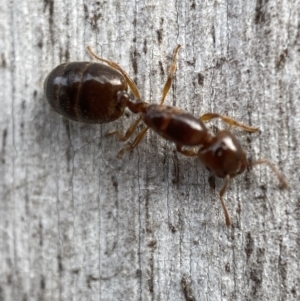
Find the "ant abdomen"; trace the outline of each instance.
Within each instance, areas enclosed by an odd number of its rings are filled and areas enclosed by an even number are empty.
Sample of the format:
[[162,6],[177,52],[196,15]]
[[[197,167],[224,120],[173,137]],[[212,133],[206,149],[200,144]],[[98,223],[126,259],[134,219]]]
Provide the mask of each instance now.
[[109,66],[100,63],[88,62],[73,62],[62,64],[53,69],[44,82],[44,89],[48,102],[55,111],[64,116],[75,121],[90,123],[105,123],[113,121],[121,116],[124,112],[126,101],[121,101],[121,98],[127,97],[128,85],[122,74]]

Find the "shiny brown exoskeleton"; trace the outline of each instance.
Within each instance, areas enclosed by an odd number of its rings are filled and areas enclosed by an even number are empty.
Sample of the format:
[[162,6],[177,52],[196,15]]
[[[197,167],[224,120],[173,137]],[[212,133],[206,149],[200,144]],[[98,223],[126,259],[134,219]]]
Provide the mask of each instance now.
[[[275,174],[283,188],[288,188],[288,183],[271,162],[265,159],[258,160],[251,163],[247,160],[246,155],[239,142],[236,138],[230,131],[226,130],[219,131],[215,136],[209,133],[203,122],[216,118],[220,118],[229,125],[239,127],[248,132],[255,132],[259,129],[244,125],[226,116],[212,113],[205,114],[198,119],[192,115],[176,108],[162,105],[148,105],[141,103],[141,107],[139,111],[141,114],[141,118],[147,126],[146,128],[139,133],[132,144],[122,149],[118,155],[121,155],[124,151],[132,149],[139,143],[149,128],[150,128],[159,134],[164,138],[175,143],[177,151],[187,156],[197,156],[203,165],[214,175],[220,178],[224,178],[225,182],[219,194],[224,213],[227,227],[231,225],[230,217],[223,199],[223,196],[231,179],[244,172],[246,167],[250,167],[260,164],[265,164],[269,166]],[[128,134],[125,139],[119,132],[113,132],[122,140],[129,139]]]
[[[107,123],[118,119],[124,112],[128,98],[128,85],[137,99],[140,99],[139,91],[134,83],[124,70],[119,67],[116,63],[102,59],[106,64],[91,62],[79,62],[63,63],[52,70],[45,80],[44,85],[45,94],[50,105],[55,111],[64,116],[75,121],[90,123]],[[88,48],[89,52],[93,55],[95,54]]]
[[122,91],[127,92],[128,88],[127,82],[119,72],[106,65],[92,62],[73,62],[62,64],[58,66],[50,73],[45,81],[44,89],[49,103],[55,111],[72,120],[90,123],[106,123],[114,120],[120,117],[123,113],[125,108],[119,100]]
[[[231,224],[229,215],[223,199],[224,194],[231,179],[244,171],[248,167],[260,164],[267,164],[278,178],[282,187],[287,188],[288,184],[284,177],[280,174],[271,162],[265,159],[255,161],[251,163],[247,160],[246,155],[239,142],[231,132],[227,130],[220,131],[215,136],[209,133],[204,123],[215,118],[219,118],[229,125],[238,127],[248,132],[255,132],[259,129],[244,125],[226,116],[213,113],[208,113],[198,118],[175,107],[163,105],[165,99],[171,86],[172,80],[176,70],[176,60],[180,45],[175,49],[167,81],[164,86],[160,104],[150,104],[140,100],[140,94],[134,82],[124,70],[117,64],[99,57],[88,47],[88,51],[93,57],[106,64],[83,62],[77,62],[59,65],[48,76],[45,81],[45,93],[50,104],[57,112],[73,120],[91,123],[104,123],[112,121],[120,117],[126,107],[132,112],[141,115],[130,127],[124,135],[118,131],[111,132],[107,135],[115,135],[122,141],[128,140],[141,120],[148,126],[138,134],[133,142],[119,151],[118,156],[122,155],[125,151],[134,149],[145,135],[148,129],[152,129],[164,138],[175,143],[177,150],[187,156],[197,156],[202,163],[217,177],[224,178],[225,182],[220,192],[220,199],[224,212],[227,227]],[[128,94],[128,85],[136,98],[132,100]]]

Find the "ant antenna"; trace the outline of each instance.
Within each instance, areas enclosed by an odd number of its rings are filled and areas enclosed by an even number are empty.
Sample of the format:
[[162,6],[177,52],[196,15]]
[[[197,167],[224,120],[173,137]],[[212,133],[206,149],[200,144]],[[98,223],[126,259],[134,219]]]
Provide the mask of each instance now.
[[270,161],[266,159],[260,159],[248,164],[248,166],[251,167],[256,166],[254,165],[266,164],[273,172],[277,177],[280,183],[281,190],[282,189],[287,189],[289,188],[289,184],[285,178],[276,168],[271,161]]
[[[283,175],[278,171],[271,161],[270,161],[266,159],[260,159],[248,164],[249,167],[252,167],[256,165],[265,164],[270,168],[277,177],[280,183],[281,190],[282,189],[288,189],[289,185],[287,181]],[[231,222],[229,214],[225,203],[223,199],[223,196],[229,184],[230,180],[230,176],[228,174],[225,178],[225,181],[223,186],[219,194],[220,200],[224,212],[226,224],[228,228],[231,224]]]
[[230,176],[228,174],[225,179],[225,182],[219,194],[222,207],[223,207],[224,214],[225,216],[226,225],[228,228],[231,224],[230,217],[227,208],[223,199],[223,196],[229,184],[230,180]]

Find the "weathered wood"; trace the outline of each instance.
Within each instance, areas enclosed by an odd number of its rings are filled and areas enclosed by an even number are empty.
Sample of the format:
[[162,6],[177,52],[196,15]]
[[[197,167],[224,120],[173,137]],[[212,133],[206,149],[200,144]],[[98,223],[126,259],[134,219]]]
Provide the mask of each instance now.
[[[299,259],[300,201],[298,183],[300,177],[299,138],[300,102],[300,48],[299,19],[300,1],[138,1],[45,1],[3,1],[0,5],[0,50],[1,54],[0,123],[0,300],[260,300],[299,300],[300,290]],[[199,115],[210,111],[231,116],[244,123],[259,127],[260,134],[248,134],[234,130],[251,158],[267,157],[285,173],[291,185],[291,191],[279,191],[276,179],[266,167],[257,167],[232,181],[225,198],[233,223],[233,228],[226,228],[222,210],[217,194],[222,184],[220,180],[214,181],[196,159],[186,158],[176,152],[174,146],[150,131],[136,150],[119,160],[114,157],[123,144],[111,137],[105,137],[105,133],[115,129],[125,130],[136,117],[129,113],[113,123],[102,125],[87,125],[69,121],[53,112],[43,97],[43,80],[52,68],[63,61],[90,60],[84,48],[89,44],[100,56],[116,61],[134,78],[146,102],[158,103],[171,59],[172,51],[179,42],[183,46],[178,59],[178,69],[166,103]],[[215,122],[219,128],[225,125]]]

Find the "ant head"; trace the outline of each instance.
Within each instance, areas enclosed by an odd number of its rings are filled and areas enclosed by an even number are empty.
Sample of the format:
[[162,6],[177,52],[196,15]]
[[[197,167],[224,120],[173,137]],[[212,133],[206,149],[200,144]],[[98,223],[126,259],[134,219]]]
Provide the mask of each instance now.
[[238,140],[228,131],[223,130],[219,132],[216,136],[212,138],[210,142],[200,148],[198,153],[198,157],[203,164],[216,176],[222,178],[226,177],[228,174],[232,178],[243,172],[247,166],[247,162],[246,155],[241,146]]

